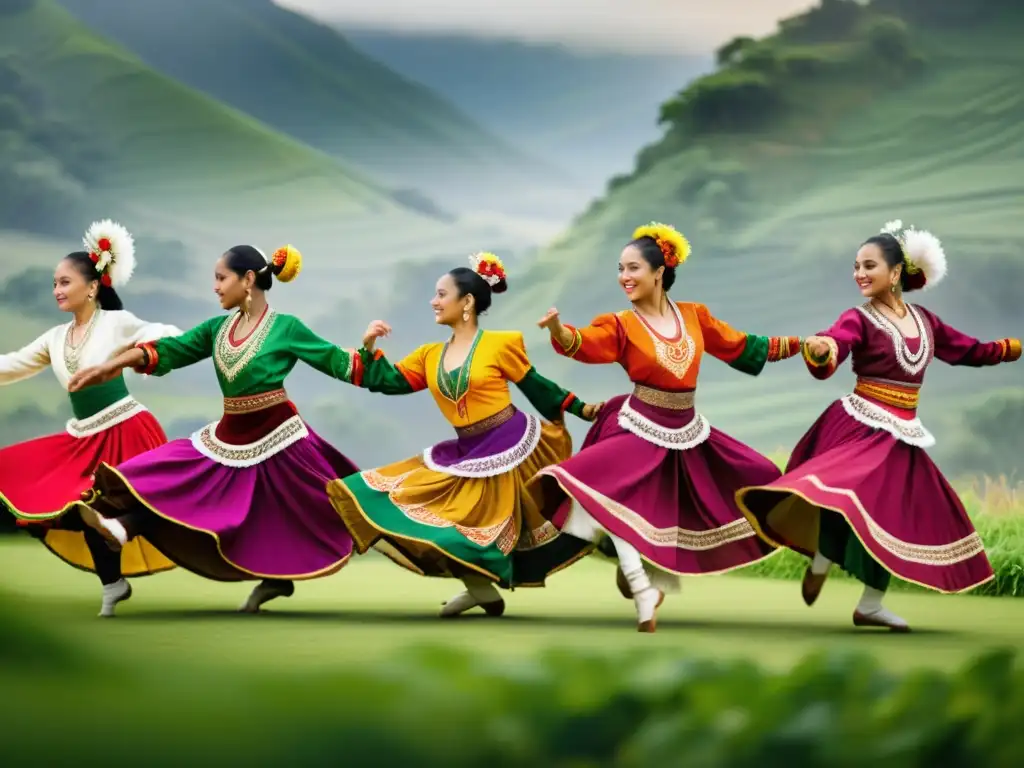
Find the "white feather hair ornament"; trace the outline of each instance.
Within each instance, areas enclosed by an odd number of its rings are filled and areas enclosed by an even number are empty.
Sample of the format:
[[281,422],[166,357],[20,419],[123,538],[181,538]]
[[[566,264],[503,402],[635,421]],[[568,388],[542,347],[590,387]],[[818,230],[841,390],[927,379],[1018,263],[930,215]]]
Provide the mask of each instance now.
[[907,274],[905,290],[916,290],[935,286],[947,275],[947,259],[941,241],[933,234],[926,230],[918,230],[911,226],[904,229],[902,221],[897,219],[886,223],[880,232],[892,235],[901,246]]
[[136,266],[134,240],[126,228],[116,222],[107,219],[92,223],[85,234],[83,243],[101,277],[101,282],[109,287],[120,288],[130,280]]

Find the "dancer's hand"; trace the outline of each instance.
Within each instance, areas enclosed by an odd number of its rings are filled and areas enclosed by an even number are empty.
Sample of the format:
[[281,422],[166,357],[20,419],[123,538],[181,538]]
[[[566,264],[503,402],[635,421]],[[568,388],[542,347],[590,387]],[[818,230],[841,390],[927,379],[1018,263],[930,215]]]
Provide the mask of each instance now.
[[563,326],[560,320],[559,309],[552,307],[537,323],[538,327],[548,329],[552,336],[557,337],[559,336]]
[[68,392],[75,392],[87,387],[104,383],[114,378],[121,370],[107,364],[103,364],[82,369],[78,371],[71,377],[68,387]]
[[827,358],[830,352],[830,346],[824,338],[819,336],[812,336],[805,338],[804,343],[805,348],[814,359],[821,360]]
[[582,419],[589,421],[594,421],[605,403],[601,402],[602,403],[593,404],[587,403],[582,410]]
[[385,322],[380,320],[375,320],[370,323],[367,328],[363,338],[363,348],[368,351],[372,351],[374,347],[376,339],[387,337],[391,332],[391,326]]

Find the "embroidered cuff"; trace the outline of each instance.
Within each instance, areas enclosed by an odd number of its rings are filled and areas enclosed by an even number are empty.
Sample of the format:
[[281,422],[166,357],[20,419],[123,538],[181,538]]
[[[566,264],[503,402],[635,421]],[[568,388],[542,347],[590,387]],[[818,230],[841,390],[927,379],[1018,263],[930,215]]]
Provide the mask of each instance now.
[[1004,344],[1002,362],[1014,362],[1020,359],[1022,355],[1022,345],[1020,339],[1005,339],[1002,343]]
[[819,378],[828,378],[836,370],[838,357],[838,346],[834,339],[827,337],[822,337],[828,346],[828,354],[823,358],[817,358],[811,354],[808,347],[805,342],[801,345],[802,351],[802,355],[809,370],[814,377]]
[[573,357],[578,351],[582,344],[582,337],[579,331],[573,325],[565,324],[564,327],[573,335],[568,346],[562,344],[561,339],[551,338],[552,345],[557,353],[569,357]]

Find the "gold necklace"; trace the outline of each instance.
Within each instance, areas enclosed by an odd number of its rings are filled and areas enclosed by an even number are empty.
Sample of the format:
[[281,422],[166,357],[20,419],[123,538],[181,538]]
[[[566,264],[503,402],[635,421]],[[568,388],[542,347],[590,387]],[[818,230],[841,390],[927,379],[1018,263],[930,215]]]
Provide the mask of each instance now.
[[75,328],[74,320],[70,323],[65,337],[64,350],[65,365],[70,375],[78,371],[81,354],[91,335],[97,320],[102,310],[97,308],[87,324],[86,329],[81,339],[77,345],[73,343],[73,335]]

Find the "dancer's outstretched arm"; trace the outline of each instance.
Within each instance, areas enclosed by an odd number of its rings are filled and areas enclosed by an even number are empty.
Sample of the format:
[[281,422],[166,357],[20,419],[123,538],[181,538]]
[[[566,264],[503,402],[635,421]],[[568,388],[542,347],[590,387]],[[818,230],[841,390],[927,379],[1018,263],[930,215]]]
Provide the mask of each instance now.
[[782,336],[764,336],[746,333],[738,330],[713,316],[709,309],[703,304],[693,304],[701,326],[705,351],[712,356],[726,363],[736,370],[755,376],[760,374],[766,364],[786,359],[795,355],[801,350],[801,341],[800,337]]
[[80,370],[69,380],[69,391],[74,391],[109,380],[126,368],[131,368],[140,373],[157,376],[165,375],[171,371],[188,366],[212,356],[215,331],[225,319],[221,317],[214,317],[180,335],[142,343],[121,353],[105,363]]
[[917,305],[918,310],[927,318],[933,330],[936,358],[950,365],[959,366],[979,367],[996,365],[1007,362],[1015,362],[1021,358],[1022,351],[1021,340],[1013,338],[1005,338],[997,341],[983,342],[960,331],[945,323],[935,314]]
[[565,411],[585,420],[592,421],[596,415],[600,406],[586,404],[574,394],[539,374],[533,366],[527,354],[523,334],[519,332],[496,332],[506,337],[505,343],[501,347],[498,363],[506,379],[516,385],[542,417],[550,421],[563,421]]
[[823,381],[833,375],[837,369],[853,350],[863,343],[864,336],[863,315],[856,309],[850,309],[843,313],[830,328],[813,336],[807,337],[803,344],[803,357],[811,375]]
[[619,316],[613,312],[598,316],[587,326],[578,328],[561,322],[558,309],[553,307],[538,323],[538,327],[547,328],[551,337],[552,346],[557,353],[584,363],[597,364],[606,364],[618,361],[624,353],[627,335]]
[[50,356],[48,339],[50,332],[47,332],[29,344],[16,351],[0,355],[0,385],[9,384],[29,378],[46,369],[50,364]]

